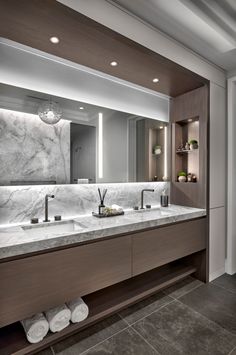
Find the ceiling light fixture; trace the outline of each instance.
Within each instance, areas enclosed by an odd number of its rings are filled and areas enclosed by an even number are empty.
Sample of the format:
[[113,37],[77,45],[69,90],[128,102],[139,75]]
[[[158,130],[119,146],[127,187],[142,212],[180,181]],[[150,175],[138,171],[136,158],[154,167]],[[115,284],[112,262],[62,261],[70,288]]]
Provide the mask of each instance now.
[[118,65],[119,64],[115,61],[113,61],[109,64],[114,67]]
[[44,102],[39,106],[38,111],[38,115],[43,122],[47,124],[55,124],[59,122],[62,117],[62,111],[59,105],[56,103],[50,100],[45,102]]
[[50,42],[54,44],[58,44],[60,41],[58,37],[54,36],[50,37]]
[[158,127],[161,129],[163,129],[163,126]]
[[84,110],[84,107],[80,106],[82,107],[79,107],[80,110]]
[[159,82],[159,79],[158,78],[154,78],[152,81],[155,83]]

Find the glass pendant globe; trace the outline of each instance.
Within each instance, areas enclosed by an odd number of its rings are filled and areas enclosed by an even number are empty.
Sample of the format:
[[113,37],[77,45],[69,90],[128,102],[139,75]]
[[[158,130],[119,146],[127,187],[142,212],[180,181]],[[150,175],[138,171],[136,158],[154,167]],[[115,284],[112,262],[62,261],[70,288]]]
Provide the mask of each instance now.
[[46,101],[39,106],[38,111],[38,115],[43,122],[47,124],[55,124],[59,122],[62,117],[62,111],[60,107],[57,103],[50,101]]

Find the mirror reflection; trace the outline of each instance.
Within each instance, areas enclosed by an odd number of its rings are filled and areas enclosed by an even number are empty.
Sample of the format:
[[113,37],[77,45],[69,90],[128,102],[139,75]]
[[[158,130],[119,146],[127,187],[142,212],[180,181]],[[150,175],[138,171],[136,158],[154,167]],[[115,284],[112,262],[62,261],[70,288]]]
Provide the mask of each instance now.
[[[0,88],[0,95],[2,104],[0,110],[0,185],[58,184],[130,182],[161,181],[168,179],[168,128],[167,123],[97,106],[56,97],[49,97],[48,95],[2,84]],[[50,124],[50,120],[59,121],[55,124]],[[61,118],[54,116],[59,112]]]

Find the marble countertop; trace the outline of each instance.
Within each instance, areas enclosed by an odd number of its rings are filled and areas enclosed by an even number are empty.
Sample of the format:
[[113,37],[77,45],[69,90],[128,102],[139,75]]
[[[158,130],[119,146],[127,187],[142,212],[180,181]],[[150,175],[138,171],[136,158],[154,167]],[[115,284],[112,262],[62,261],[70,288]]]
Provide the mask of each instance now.
[[126,210],[124,216],[119,216],[100,219],[92,216],[75,216],[66,219],[60,222],[51,222],[50,225],[66,224],[73,220],[79,225],[79,230],[65,231],[61,228],[60,232],[56,231],[48,232],[45,224],[41,223],[44,228],[39,233],[29,232],[37,229],[40,225],[21,224],[17,225],[0,226],[0,259],[17,256],[29,253],[46,250],[53,248],[101,239],[109,236],[113,236],[129,232],[133,232],[148,228],[162,226],[166,224],[173,223],[190,219],[202,217],[206,215],[206,210],[202,209],[173,205],[165,208],[156,206],[150,210],[140,211],[136,211]]

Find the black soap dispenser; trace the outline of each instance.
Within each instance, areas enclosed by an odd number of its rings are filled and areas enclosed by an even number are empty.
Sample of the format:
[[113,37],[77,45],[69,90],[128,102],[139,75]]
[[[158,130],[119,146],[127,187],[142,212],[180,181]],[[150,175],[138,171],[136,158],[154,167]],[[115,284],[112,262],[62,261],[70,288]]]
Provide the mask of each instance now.
[[161,207],[168,207],[169,199],[168,193],[167,195],[165,188],[161,193],[160,200]]

